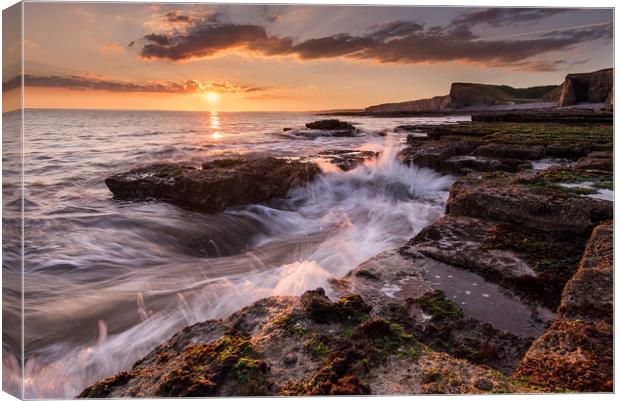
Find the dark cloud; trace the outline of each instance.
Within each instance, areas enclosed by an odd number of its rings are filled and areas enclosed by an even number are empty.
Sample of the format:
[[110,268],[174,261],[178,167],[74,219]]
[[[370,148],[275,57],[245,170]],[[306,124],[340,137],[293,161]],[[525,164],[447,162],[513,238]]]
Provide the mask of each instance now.
[[265,56],[293,56],[305,60],[339,58],[374,61],[381,63],[404,63],[408,64],[455,61],[520,68],[527,64],[534,70],[538,64],[543,72],[561,64],[551,60],[545,63],[535,62],[530,60],[547,53],[572,49],[580,43],[613,37],[613,28],[611,23],[548,32],[531,39],[482,39],[471,31],[471,25],[482,23],[493,25],[508,23],[508,17],[525,19],[527,14],[529,20],[564,11],[555,9],[489,9],[463,15],[459,23],[448,27],[434,26],[428,27],[413,21],[396,21],[374,26],[367,34],[359,35],[344,33],[298,41],[290,37],[271,36],[262,25],[202,22],[194,24],[184,31],[175,30],[167,33],[155,33],[147,35],[132,45],[144,58],[183,61],[195,58],[214,56],[227,51],[249,52]]
[[532,22],[555,15],[571,11],[571,9],[551,8],[487,8],[470,12],[455,18],[451,23],[455,25],[463,25],[471,27],[482,24],[494,27],[499,27],[524,22]]
[[[142,57],[149,59],[169,59],[175,61],[210,56],[222,51],[234,49],[249,49],[269,55],[285,53],[291,48],[293,42],[291,38],[280,38],[269,36],[264,27],[258,25],[240,24],[201,23],[196,25],[184,34],[173,33],[169,34],[152,34],[146,35],[139,41],[143,45],[139,50]],[[132,43],[130,47],[136,47],[137,43]]]
[[[25,86],[34,87],[43,87],[60,88],[76,90],[95,90],[115,92],[169,93],[183,94],[202,93],[210,90],[222,92],[257,92],[267,88],[263,88],[237,84],[226,81],[201,81],[197,80],[171,81],[166,80],[158,81],[133,82],[116,80],[89,75],[51,75],[47,76],[25,74],[24,79]],[[17,76],[3,83],[3,91],[14,89],[21,85],[21,76]]]

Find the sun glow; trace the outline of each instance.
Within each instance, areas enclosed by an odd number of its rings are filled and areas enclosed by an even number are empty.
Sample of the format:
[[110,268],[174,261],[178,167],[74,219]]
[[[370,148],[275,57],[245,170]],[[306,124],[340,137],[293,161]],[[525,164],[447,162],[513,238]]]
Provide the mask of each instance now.
[[206,101],[211,104],[215,104],[219,102],[220,98],[220,94],[216,92],[210,91],[205,93],[204,92],[203,96]]
[[223,136],[219,130],[220,128],[220,122],[219,117],[217,111],[212,111],[210,115],[210,127],[213,131],[211,135],[213,139],[221,139]]

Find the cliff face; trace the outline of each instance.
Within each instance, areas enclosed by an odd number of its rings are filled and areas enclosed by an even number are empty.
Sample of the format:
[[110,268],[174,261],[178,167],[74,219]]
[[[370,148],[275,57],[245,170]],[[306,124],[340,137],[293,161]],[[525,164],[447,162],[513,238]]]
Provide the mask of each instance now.
[[367,107],[365,111],[371,113],[404,112],[434,112],[467,108],[483,108],[492,106],[544,102],[558,102],[559,107],[571,106],[580,103],[607,103],[608,107],[613,107],[613,68],[588,73],[568,74],[561,86],[552,85],[523,88],[515,88],[505,85],[494,85],[471,83],[452,83],[449,95],[404,102],[383,104]]
[[426,112],[441,111],[447,109],[450,104],[450,95],[438,96],[431,98],[395,103],[389,103],[372,106],[365,109],[366,112],[376,113],[389,112]]
[[554,96],[553,93],[557,87],[553,85],[524,88],[515,88],[505,85],[494,85],[470,83],[452,83],[450,94],[451,100],[451,108],[457,109],[457,108],[481,106],[489,106],[509,104],[542,102],[545,98]]
[[471,83],[452,83],[449,95],[404,102],[382,104],[368,107],[365,111],[372,113],[399,112],[433,112],[471,107],[484,107],[508,104],[541,102],[546,101],[557,101],[559,94],[558,86],[543,86],[527,88],[515,88],[505,85],[494,85]]
[[601,103],[605,102],[613,106],[613,69],[609,68],[589,73],[571,74],[567,75],[561,87],[561,92],[558,105],[562,107],[573,105],[579,103]]

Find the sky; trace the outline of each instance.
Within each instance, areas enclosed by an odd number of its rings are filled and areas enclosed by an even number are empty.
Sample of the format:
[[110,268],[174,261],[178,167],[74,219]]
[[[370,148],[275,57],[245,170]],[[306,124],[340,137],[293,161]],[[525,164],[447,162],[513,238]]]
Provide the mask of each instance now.
[[[613,9],[407,7],[399,6],[253,5],[113,3],[24,3],[24,103],[26,107],[73,108],[247,111],[289,111],[363,108],[375,104],[410,100],[448,94],[451,82],[477,82],[525,87],[561,83],[567,73],[592,71],[613,66]],[[17,96],[21,75],[18,64],[5,61],[19,59],[20,40],[4,33],[3,94],[5,98]]]

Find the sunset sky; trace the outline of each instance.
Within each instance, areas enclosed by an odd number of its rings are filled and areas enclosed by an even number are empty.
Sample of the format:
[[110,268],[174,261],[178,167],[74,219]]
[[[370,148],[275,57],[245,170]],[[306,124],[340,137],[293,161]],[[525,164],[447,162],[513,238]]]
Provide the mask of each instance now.
[[[345,108],[360,108],[379,103],[409,100],[447,94],[451,83],[456,81],[506,84],[519,87],[561,83],[566,73],[592,71],[613,66],[613,13],[611,9],[504,9],[419,7],[287,6],[181,4],[25,3],[25,107],[196,110],[319,110]],[[3,65],[4,96],[11,96],[18,81],[19,67]],[[20,44],[4,40],[3,53],[17,60]]]

